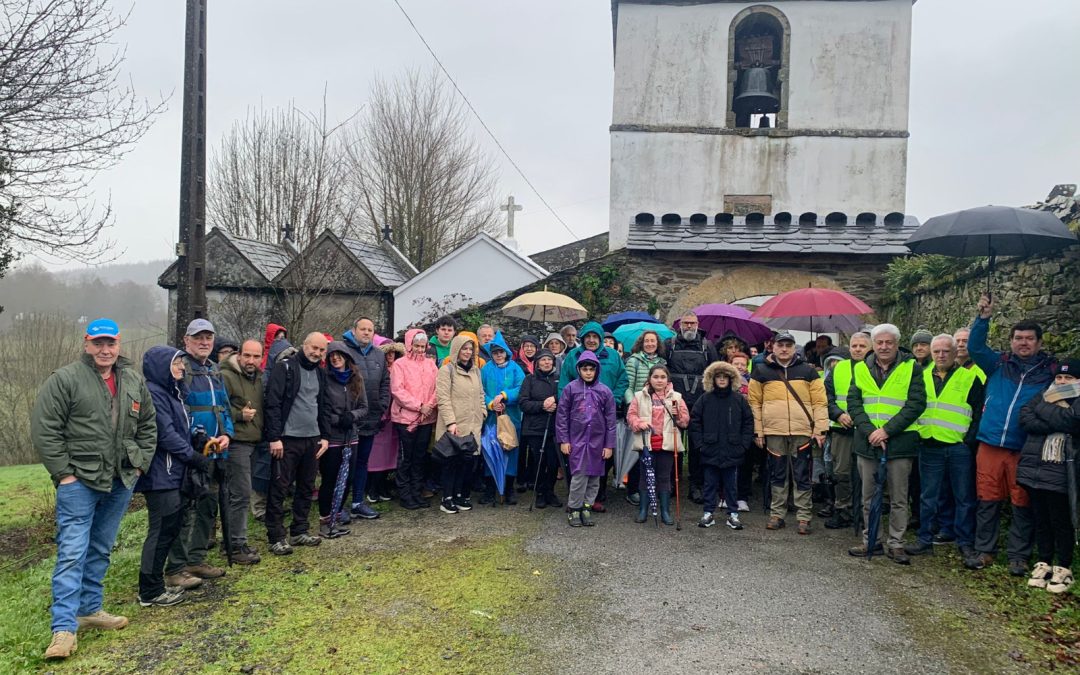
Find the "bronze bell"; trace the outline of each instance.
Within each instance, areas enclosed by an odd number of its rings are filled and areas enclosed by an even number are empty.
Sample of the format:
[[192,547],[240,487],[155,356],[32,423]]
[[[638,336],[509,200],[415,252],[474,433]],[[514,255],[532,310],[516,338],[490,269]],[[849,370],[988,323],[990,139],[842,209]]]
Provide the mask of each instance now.
[[734,107],[736,111],[745,114],[763,114],[779,112],[780,107],[780,99],[772,91],[769,69],[764,67],[754,67],[743,71],[740,90],[734,100]]

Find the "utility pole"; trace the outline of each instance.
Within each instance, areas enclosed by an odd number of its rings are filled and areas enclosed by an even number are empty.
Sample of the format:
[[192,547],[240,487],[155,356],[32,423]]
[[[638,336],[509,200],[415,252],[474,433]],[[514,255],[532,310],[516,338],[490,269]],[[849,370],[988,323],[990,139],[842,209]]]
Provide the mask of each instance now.
[[179,233],[176,253],[179,259],[177,282],[177,300],[173,338],[176,345],[180,342],[190,320],[206,316],[205,237],[205,202],[206,78],[206,0],[187,0],[186,18],[180,192]]

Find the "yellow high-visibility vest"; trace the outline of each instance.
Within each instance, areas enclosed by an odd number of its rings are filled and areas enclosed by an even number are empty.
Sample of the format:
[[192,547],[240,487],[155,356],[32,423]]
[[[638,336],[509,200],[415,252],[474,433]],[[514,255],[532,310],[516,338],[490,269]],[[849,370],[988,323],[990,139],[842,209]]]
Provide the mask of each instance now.
[[[836,364],[831,372],[832,374],[835,396],[835,403],[842,410],[847,412],[848,408],[847,400],[851,382],[853,375],[854,362],[850,359],[846,359]],[[830,426],[834,428],[843,428],[842,425],[835,421],[831,421]]]
[[[909,359],[897,365],[889,375],[883,386],[879,387],[871,374],[865,361],[857,364],[854,369],[855,383],[861,393],[865,411],[874,426],[879,429],[900,412],[906,402],[913,374],[915,359]],[[917,431],[917,423],[912,423],[905,431]]]
[[927,403],[926,409],[918,421],[920,438],[928,439],[932,438],[945,443],[961,443],[971,425],[973,412],[967,400],[972,385],[978,377],[978,373],[973,369],[960,367],[955,369],[945,384],[940,394],[936,393],[932,368],[924,371],[924,380],[926,385]]

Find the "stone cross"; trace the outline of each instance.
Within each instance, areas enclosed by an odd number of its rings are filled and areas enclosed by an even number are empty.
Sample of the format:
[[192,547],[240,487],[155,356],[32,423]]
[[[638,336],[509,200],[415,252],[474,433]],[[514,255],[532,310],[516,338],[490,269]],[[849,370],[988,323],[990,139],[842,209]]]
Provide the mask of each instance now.
[[512,195],[508,197],[508,201],[505,205],[500,205],[500,210],[507,212],[508,238],[513,239],[514,237],[514,212],[523,210],[523,206],[515,203],[514,198]]

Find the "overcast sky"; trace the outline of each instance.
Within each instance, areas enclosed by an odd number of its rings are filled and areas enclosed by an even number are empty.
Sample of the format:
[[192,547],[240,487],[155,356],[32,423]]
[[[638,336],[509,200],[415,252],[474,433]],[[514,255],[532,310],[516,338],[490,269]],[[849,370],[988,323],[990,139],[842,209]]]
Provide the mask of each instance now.
[[[1066,0],[921,0],[914,6],[907,211],[923,219],[939,213],[988,203],[1020,205],[1044,198],[1054,183],[1080,181],[1080,92],[1075,68],[1080,62],[1080,1]],[[517,239],[528,254],[607,229],[612,73],[610,0],[400,0],[468,97],[527,176],[573,231],[573,236],[552,217],[477,124],[476,135],[501,168],[500,195],[512,194],[525,208],[517,217]],[[276,0],[211,0],[208,15],[208,129],[211,152],[232,123],[253,107],[296,106],[303,110],[318,110],[326,86],[330,119],[342,119],[364,104],[374,75],[391,77],[410,67],[430,68],[434,64],[392,0],[323,0],[303,2]],[[117,222],[110,236],[123,247],[122,262],[172,257],[177,234],[184,19],[184,0],[136,0],[128,25],[118,37],[128,45],[126,67],[140,95],[172,94],[169,109],[121,165],[98,179],[101,197],[111,199]]]

